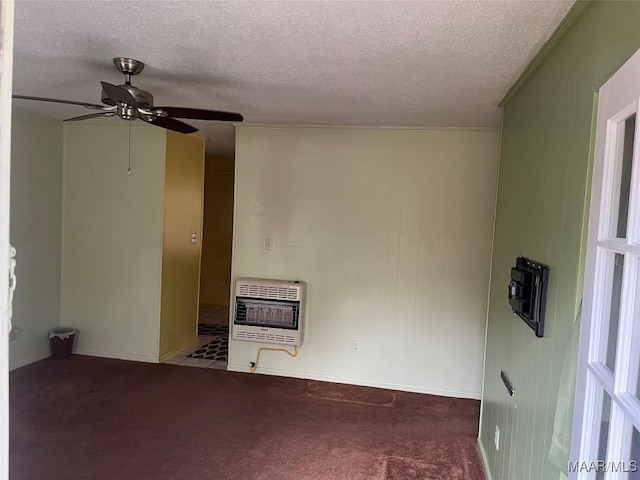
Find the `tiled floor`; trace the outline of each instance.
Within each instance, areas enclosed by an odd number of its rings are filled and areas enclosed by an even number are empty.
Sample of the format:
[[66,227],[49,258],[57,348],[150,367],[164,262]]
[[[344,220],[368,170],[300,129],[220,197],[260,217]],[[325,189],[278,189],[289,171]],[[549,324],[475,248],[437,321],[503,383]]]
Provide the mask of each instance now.
[[[227,369],[227,361],[190,358],[187,357],[201,346],[212,340],[213,336],[199,335],[197,344],[194,344],[162,363],[184,366],[188,366],[202,368]],[[228,306],[211,305],[201,304],[199,312],[199,323],[228,325],[229,310]]]
[[199,311],[199,323],[216,324],[228,324],[229,314],[229,307],[227,306],[213,305],[201,304]]

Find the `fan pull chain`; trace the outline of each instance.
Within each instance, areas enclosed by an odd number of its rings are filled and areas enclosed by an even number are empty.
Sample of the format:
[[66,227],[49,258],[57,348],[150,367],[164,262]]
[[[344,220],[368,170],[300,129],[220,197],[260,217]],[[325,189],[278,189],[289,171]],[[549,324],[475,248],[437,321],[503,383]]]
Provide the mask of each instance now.
[[129,122],[128,129],[128,148],[129,152],[128,159],[128,167],[127,174],[131,176],[132,171],[131,166],[131,122]]

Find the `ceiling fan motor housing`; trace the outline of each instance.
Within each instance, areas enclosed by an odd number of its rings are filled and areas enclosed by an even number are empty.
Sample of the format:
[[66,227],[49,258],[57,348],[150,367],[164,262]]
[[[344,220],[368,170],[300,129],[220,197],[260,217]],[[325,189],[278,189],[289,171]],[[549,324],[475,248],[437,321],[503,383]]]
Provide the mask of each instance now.
[[[148,109],[153,107],[153,96],[148,92],[131,85],[130,78],[133,75],[138,75],[143,71],[145,64],[141,61],[126,57],[113,57],[113,63],[117,70],[125,75],[125,84],[119,86],[127,90],[135,99],[138,104],[138,106],[144,109]],[[101,93],[101,101],[105,104],[111,106],[115,106],[116,102],[109,98],[103,90]]]
[[[151,109],[153,106],[153,97],[151,93],[147,91],[142,90],[132,85],[123,85],[118,85],[127,90],[135,99],[138,104],[138,106],[144,109]],[[101,101],[105,104],[110,106],[114,106],[117,104],[107,96],[103,89],[101,92]]]

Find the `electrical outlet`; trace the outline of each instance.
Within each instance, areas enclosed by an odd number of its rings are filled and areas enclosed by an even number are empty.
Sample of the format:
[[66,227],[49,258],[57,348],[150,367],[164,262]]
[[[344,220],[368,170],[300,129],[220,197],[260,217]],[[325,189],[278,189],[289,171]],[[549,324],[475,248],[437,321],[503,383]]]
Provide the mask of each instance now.
[[265,250],[270,251],[272,251],[274,247],[274,239],[270,237],[266,237],[268,238],[265,238]]
[[500,430],[497,424],[495,427],[494,437],[494,441],[496,450],[499,450],[500,434]]
[[357,353],[359,353],[361,350],[361,345],[360,340],[354,340],[356,339],[352,340],[352,352]]

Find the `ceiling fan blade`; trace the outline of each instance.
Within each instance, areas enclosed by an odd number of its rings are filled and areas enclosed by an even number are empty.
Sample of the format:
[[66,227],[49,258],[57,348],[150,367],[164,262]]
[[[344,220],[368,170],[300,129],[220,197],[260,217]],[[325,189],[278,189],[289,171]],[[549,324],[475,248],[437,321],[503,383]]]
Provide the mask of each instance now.
[[142,120],[152,125],[158,126],[164,128],[181,133],[187,134],[197,132],[198,129],[192,126],[180,121],[173,118],[165,117],[156,117],[152,119],[147,119],[140,117],[138,117]]
[[122,103],[126,104],[131,107],[136,108],[138,107],[137,101],[135,99],[128,90],[122,87],[110,84],[106,82],[101,82],[103,90],[110,99],[117,103]]
[[154,111],[161,110],[167,113],[169,117],[201,120],[224,121],[239,122],[243,121],[243,117],[240,113],[221,111],[179,107],[162,106],[153,108]]
[[110,117],[115,115],[115,113],[113,112],[100,112],[102,113],[98,113],[85,115],[69,118],[64,120],[65,122],[72,121],[80,121],[89,119],[93,118],[104,117]]
[[101,105],[83,102],[73,101],[69,100],[55,99],[42,97],[38,97],[18,95],[12,95],[13,98],[18,99],[22,99],[27,100],[48,102],[66,104],[77,105],[92,109],[103,109],[108,107]]

